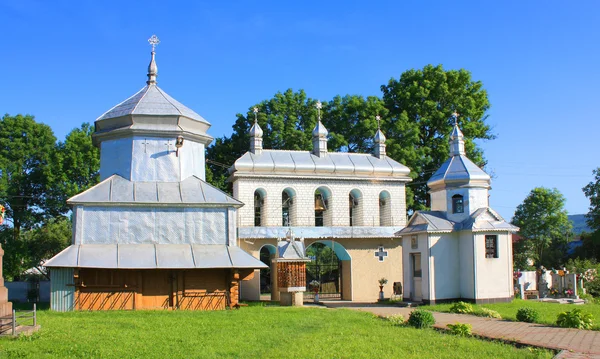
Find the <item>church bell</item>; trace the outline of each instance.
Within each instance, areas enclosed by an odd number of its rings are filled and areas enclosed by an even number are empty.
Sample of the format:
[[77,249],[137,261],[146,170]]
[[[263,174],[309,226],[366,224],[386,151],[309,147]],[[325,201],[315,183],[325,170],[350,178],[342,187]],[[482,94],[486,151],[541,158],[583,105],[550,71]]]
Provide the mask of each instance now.
[[326,204],[321,194],[317,194],[315,202],[315,211],[323,211],[327,210]]

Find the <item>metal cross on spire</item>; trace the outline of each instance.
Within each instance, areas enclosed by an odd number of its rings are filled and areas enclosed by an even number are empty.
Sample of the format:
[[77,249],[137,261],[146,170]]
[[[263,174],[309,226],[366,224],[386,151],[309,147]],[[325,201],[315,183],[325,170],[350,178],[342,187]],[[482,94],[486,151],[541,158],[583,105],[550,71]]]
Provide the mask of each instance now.
[[455,125],[458,125],[458,121],[459,113],[455,111],[452,114],[453,119],[454,117]]
[[380,129],[380,125],[381,117],[378,115],[376,115],[375,120],[376,118],[378,129],[379,131]]
[[320,116],[320,111],[322,108],[322,104],[319,99],[318,101],[317,99],[316,107],[318,111],[318,118],[320,122],[321,117]]
[[148,40],[149,43],[152,47],[152,52],[156,51],[155,50],[156,44],[157,46],[160,42],[159,38],[155,35],[152,35]]
[[255,119],[254,123],[256,124],[257,122],[257,115],[259,111],[260,110],[256,107],[254,107],[253,110],[254,115]]

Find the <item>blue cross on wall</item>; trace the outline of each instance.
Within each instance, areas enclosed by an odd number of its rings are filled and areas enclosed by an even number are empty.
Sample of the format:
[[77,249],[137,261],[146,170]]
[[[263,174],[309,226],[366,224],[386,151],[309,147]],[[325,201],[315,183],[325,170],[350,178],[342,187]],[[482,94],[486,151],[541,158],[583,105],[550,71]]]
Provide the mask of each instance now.
[[379,257],[379,261],[382,262],[383,262],[385,257],[387,257],[388,253],[389,252],[385,251],[383,246],[379,246],[377,251],[373,254],[375,254],[375,257]]

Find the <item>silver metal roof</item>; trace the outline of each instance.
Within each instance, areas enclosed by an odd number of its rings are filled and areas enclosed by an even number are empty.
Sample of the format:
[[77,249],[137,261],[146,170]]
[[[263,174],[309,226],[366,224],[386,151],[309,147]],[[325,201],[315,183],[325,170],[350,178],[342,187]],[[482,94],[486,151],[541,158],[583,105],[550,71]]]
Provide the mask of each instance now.
[[268,268],[264,263],[237,247],[222,245],[173,244],[84,244],[82,245],[71,245],[43,265],[47,267],[92,268],[127,269],[190,269],[213,268]]
[[109,110],[99,117],[96,121],[100,121],[112,118],[122,117],[128,115],[142,115],[165,116],[184,116],[197,121],[208,123],[203,117],[171,97],[154,83],[150,83],[132,96]]
[[496,212],[488,207],[484,207],[477,210],[468,218],[461,222],[455,222],[447,219],[445,212],[439,211],[419,211],[414,214],[405,228],[395,233],[396,236],[408,235],[418,233],[440,233],[465,230],[470,230],[474,232],[481,231],[504,231],[515,232],[520,229],[507,222]]
[[181,205],[210,205],[238,207],[244,205],[215,187],[194,176],[189,177],[181,182],[133,182],[115,174],[89,189],[69,199],[67,203],[74,205],[79,204],[158,204]]
[[448,186],[459,186],[468,184],[473,185],[477,185],[490,188],[491,177],[464,155],[454,155],[445,162],[442,165],[429,180],[427,184],[431,189],[435,189]]
[[264,150],[259,154],[247,152],[237,160],[229,170],[232,175],[257,173],[262,174],[276,175],[287,174],[292,175],[317,174],[333,176],[393,177],[405,181],[410,181],[409,168],[388,157],[381,159],[370,154],[365,154],[334,152],[329,153],[325,156],[319,157],[308,151]]

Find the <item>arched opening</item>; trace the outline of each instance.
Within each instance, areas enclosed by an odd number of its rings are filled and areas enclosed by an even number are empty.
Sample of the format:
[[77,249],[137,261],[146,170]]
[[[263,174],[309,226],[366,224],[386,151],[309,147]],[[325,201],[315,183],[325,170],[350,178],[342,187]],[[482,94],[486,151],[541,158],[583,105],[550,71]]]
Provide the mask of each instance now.
[[259,254],[260,260],[264,263],[270,267],[260,269],[260,300],[274,300],[273,295],[278,293],[276,286],[276,279],[274,276],[277,271],[273,270],[274,266],[272,262],[276,254],[276,248],[274,245],[266,244],[260,248]]
[[282,193],[282,226],[291,226],[295,225],[296,221],[295,198],[295,191],[290,188],[285,188]]
[[379,226],[391,226],[392,224],[391,201],[391,197],[388,191],[382,191],[379,196]]
[[254,193],[254,226],[258,227],[260,226],[264,226],[266,213],[265,208],[265,203],[266,191],[262,189],[257,189]]
[[334,241],[321,240],[323,241],[317,241],[308,246],[306,251],[307,255],[311,260],[306,266],[306,273],[307,291],[304,298],[314,298],[314,292],[310,291],[309,283],[316,279],[320,284],[319,293],[320,299],[337,299],[352,300],[351,275],[351,257],[344,247],[340,244]]
[[463,196],[458,194],[452,196],[452,212],[455,213],[464,213],[464,207]]
[[315,224],[316,227],[328,226],[332,226],[332,217],[330,207],[331,192],[325,187],[320,187],[315,191],[314,200]]
[[359,226],[364,225],[363,204],[362,194],[359,190],[355,189],[349,193],[349,226]]

